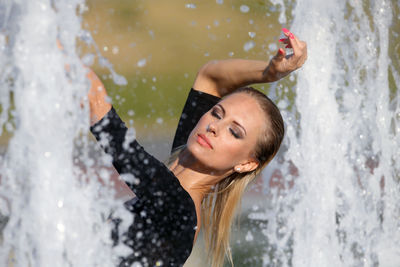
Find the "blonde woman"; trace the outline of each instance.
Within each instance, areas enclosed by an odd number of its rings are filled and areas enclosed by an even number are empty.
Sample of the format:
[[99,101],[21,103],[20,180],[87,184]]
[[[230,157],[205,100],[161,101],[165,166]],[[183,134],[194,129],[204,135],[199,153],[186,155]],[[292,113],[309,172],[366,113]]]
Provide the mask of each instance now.
[[230,229],[235,210],[246,187],[277,153],[284,135],[284,125],[279,110],[269,98],[260,92],[247,86],[254,83],[263,83],[276,81],[302,66],[307,56],[306,44],[287,30],[283,29],[286,38],[279,40],[293,49],[293,54],[287,55],[282,47],[270,62],[236,59],[209,62],[200,69],[190,92],[182,113],[174,140],[171,157],[167,166],[148,154],[134,139],[129,137],[129,131],[112,106],[106,100],[106,91],[94,73],[90,74],[92,86],[89,96],[91,112],[92,132],[105,150],[112,156],[114,166],[137,197],[125,205],[134,215],[134,222],[122,237],[122,242],[132,248],[132,254],[122,259],[119,266],[130,266],[136,263],[146,266],[182,266],[190,254],[200,228],[203,227],[212,266],[222,266],[225,255],[232,262],[229,247]]

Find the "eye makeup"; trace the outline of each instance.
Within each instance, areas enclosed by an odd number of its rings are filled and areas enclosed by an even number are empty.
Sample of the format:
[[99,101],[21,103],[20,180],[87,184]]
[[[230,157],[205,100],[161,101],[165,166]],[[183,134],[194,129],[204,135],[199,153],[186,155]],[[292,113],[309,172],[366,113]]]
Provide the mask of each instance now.
[[[243,126],[241,126],[238,122],[234,121],[233,122],[233,127],[230,127],[229,130],[232,135],[237,139],[242,139],[246,134],[246,132]],[[222,105],[218,104],[212,108],[211,113],[212,116],[218,119],[222,119],[225,115],[225,110]]]

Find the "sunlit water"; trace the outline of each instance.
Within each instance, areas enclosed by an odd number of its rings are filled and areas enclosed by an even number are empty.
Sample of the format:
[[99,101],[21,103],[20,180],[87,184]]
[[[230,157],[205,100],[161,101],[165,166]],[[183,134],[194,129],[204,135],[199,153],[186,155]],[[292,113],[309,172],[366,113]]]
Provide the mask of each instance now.
[[[284,161],[279,167],[286,189],[268,188],[265,196],[267,209],[249,214],[249,218],[263,218],[267,223],[261,228],[262,236],[267,242],[260,255],[263,266],[400,266],[400,191],[399,187],[400,153],[399,73],[391,60],[395,45],[389,41],[394,32],[391,26],[399,14],[393,14],[394,1],[333,1],[307,0],[285,6],[283,1],[273,1],[281,10],[280,23],[288,23],[285,13],[293,7],[292,30],[308,43],[308,60],[302,70],[297,72],[296,86],[290,89],[296,94],[295,101],[283,100],[279,104],[283,111],[287,127],[285,145],[280,157]],[[122,206],[107,186],[110,182],[107,170],[92,168],[96,163],[89,155],[87,136],[88,122],[87,107],[82,107],[88,87],[84,69],[75,51],[77,38],[90,41],[90,36],[82,31],[80,19],[75,13],[83,8],[84,1],[6,0],[0,3],[0,100],[1,104],[0,125],[13,134],[6,153],[1,159],[0,216],[9,218],[3,234],[0,252],[1,266],[7,266],[12,261],[15,266],[114,266],[118,255],[126,252],[122,247],[111,248],[109,212]],[[126,82],[111,70],[115,82],[122,83]],[[250,243],[257,237],[248,232],[245,239]],[[95,172],[102,178],[102,183],[93,179]],[[56,39],[62,43],[63,49],[57,48]],[[106,157],[101,164],[109,165]],[[105,60],[102,65],[110,66]]]
[[[77,15],[84,6],[84,1],[14,0],[0,3],[0,72],[1,106],[0,126],[14,134],[1,161],[0,214],[9,217],[7,225],[3,232],[0,253],[1,266],[114,266],[118,253],[111,247],[110,232],[110,224],[107,220],[112,208],[122,207],[121,203],[114,201],[114,195],[109,186],[109,176],[106,170],[97,170],[102,179],[102,183],[95,178],[93,166],[95,161],[89,157],[87,133],[89,127],[88,107],[84,104],[89,85],[85,77],[86,71],[76,53],[76,40],[82,36],[81,21]],[[62,44],[63,48],[58,47],[57,40]]]
[[293,89],[296,95],[294,103],[285,103],[291,107],[284,112],[287,124],[286,151],[282,155],[285,162],[281,167],[287,189],[276,193],[276,188],[269,189],[273,196],[265,215],[269,225],[262,231],[270,242],[263,259],[267,266],[400,266],[400,190],[399,186],[400,172],[400,90],[399,70],[394,67],[397,56],[393,56],[397,44],[391,40],[399,36],[391,26],[399,18],[393,11],[397,1],[329,1],[307,0],[296,2],[293,12],[294,17],[292,30],[308,43],[308,59],[302,70],[297,73],[297,82]]

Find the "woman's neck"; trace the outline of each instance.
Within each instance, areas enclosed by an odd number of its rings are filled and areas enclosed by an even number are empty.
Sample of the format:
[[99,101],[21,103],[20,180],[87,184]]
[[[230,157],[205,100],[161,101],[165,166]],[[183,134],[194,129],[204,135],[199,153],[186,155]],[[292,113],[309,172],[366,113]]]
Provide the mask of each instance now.
[[192,199],[195,205],[197,220],[197,228],[194,239],[194,243],[196,241],[201,225],[201,205],[202,201],[208,192],[210,192],[212,187],[217,183],[224,177],[226,177],[230,173],[218,174],[203,166],[185,149],[184,149],[170,167],[170,169],[178,179],[181,185],[188,193]]
[[170,167],[171,171],[173,172],[180,182],[182,186],[191,196],[195,200],[201,202],[207,193],[210,192],[211,188],[216,184],[224,177],[228,175],[226,172],[218,173],[206,167],[197,161],[191,154],[187,149],[184,149]]

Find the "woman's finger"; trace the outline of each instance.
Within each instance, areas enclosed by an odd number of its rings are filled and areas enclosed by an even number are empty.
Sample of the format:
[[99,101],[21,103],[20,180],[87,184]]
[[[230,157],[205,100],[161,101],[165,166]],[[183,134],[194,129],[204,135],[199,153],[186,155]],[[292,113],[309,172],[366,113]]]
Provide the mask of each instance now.
[[284,28],[282,28],[282,31],[286,37],[289,37],[290,31],[288,29]]
[[286,55],[285,50],[281,48],[280,48],[277,53],[275,57],[276,59],[276,60],[280,61],[284,59]]
[[290,59],[292,65],[296,68],[300,68],[304,63],[307,58],[307,47],[305,42],[300,40],[292,33],[289,35],[290,43],[292,46],[293,51],[293,55]]
[[290,33],[289,36],[289,43],[292,47],[294,56],[297,58],[297,56],[301,56],[301,49],[300,51],[298,40],[296,36],[292,33]]

